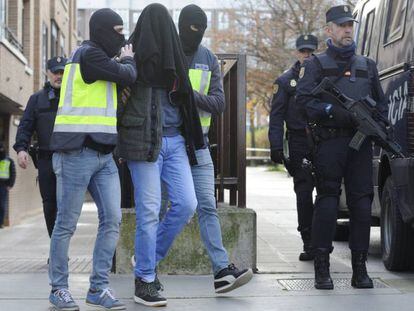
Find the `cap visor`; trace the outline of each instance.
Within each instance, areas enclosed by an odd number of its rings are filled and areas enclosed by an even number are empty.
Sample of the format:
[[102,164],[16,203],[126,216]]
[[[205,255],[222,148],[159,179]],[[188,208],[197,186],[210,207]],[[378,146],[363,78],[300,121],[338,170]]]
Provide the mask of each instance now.
[[338,25],[341,25],[342,24],[350,21],[357,22],[354,18],[350,17],[344,17],[331,21]]
[[317,47],[315,45],[307,44],[303,44],[305,45],[301,45],[297,47],[297,49],[298,51],[304,49],[316,50]]
[[65,66],[57,66],[52,68],[49,70],[53,73],[56,73],[58,71],[64,70]]

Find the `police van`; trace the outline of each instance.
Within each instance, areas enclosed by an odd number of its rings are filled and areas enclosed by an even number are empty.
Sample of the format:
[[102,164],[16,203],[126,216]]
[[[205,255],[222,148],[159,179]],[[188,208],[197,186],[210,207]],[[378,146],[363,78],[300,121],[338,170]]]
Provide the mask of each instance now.
[[414,22],[412,16],[414,9],[414,0],[360,0],[356,6],[354,16],[357,21],[355,35],[355,40],[357,44],[357,53],[369,57],[377,62],[382,87],[389,101],[389,111],[388,118],[394,126],[395,137],[407,158],[401,159],[393,159],[385,152],[379,148],[375,148],[373,165],[374,169],[374,183],[373,224],[381,225],[381,236],[382,256],[385,267],[390,270],[404,270],[413,268],[414,262],[414,116]]

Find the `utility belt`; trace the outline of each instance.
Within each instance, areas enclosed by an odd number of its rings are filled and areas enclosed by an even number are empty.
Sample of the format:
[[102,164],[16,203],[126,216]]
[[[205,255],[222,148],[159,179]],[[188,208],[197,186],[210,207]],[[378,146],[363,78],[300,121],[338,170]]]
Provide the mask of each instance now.
[[321,141],[325,141],[331,139],[342,137],[353,137],[355,134],[356,130],[351,128],[335,128],[323,127],[315,125],[311,127],[312,136],[316,144]]

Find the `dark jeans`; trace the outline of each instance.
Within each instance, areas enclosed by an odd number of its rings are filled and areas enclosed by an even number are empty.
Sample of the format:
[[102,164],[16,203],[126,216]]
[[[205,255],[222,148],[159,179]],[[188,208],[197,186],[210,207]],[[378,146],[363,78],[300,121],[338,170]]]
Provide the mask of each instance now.
[[7,198],[8,194],[7,187],[2,185],[1,187],[0,185],[0,225],[3,225],[4,223],[4,219],[6,211],[7,205]]
[[53,170],[52,159],[46,158],[38,158],[38,166],[39,186],[42,199],[43,203],[43,210],[49,237],[51,237],[55,223],[56,219],[57,211],[56,188],[56,178],[55,174]]
[[291,173],[293,177],[294,186],[294,190],[296,194],[298,221],[298,231],[302,233],[306,231],[310,233],[312,225],[313,211],[314,208],[312,194],[314,187],[314,182],[311,170],[309,169],[303,168],[302,163],[304,158],[311,160],[312,158],[311,153],[306,136],[304,135],[300,135],[289,132],[289,137],[288,141],[289,145],[289,156],[291,168]]
[[350,212],[350,233],[349,246],[351,250],[358,251],[367,251],[369,246],[371,218],[371,205],[373,196],[372,153],[372,145],[370,140],[365,141],[358,152],[348,147],[351,137],[338,137],[319,142],[314,162],[316,169],[318,182],[317,187],[318,194],[315,204],[315,208],[313,222],[312,241],[314,248],[322,248],[332,250],[332,242],[335,231],[337,216],[337,209],[341,188],[342,179],[344,179],[347,205]]

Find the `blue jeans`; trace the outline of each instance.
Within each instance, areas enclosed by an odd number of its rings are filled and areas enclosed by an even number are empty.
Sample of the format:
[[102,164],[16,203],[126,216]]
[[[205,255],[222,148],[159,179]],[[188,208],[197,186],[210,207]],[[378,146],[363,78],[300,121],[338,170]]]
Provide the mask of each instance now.
[[90,279],[90,287],[96,289],[102,289],[108,287],[109,281],[109,273],[112,265],[112,261],[119,235],[119,229],[121,220],[120,197],[120,184],[118,170],[111,154],[102,154],[87,147],[77,151],[54,153],[53,158],[53,166],[57,179],[57,197],[58,211],[55,225],[51,239],[50,252],[49,274],[52,290],[64,288],[68,288],[68,251],[70,240],[75,231],[85,197],[86,190],[88,189],[97,206],[99,221],[98,231],[93,254],[93,270]]
[[223,245],[220,225],[216,207],[214,179],[214,168],[209,149],[205,147],[205,149],[196,150],[196,156],[198,164],[191,167],[195,190],[198,203],[197,212],[201,238],[207,250],[212,266],[214,274],[227,267],[229,263],[228,255]]
[[[171,137],[163,137],[161,150],[157,162],[137,161],[128,161],[128,165],[134,186],[136,215],[135,258],[136,256],[135,276],[146,282],[153,282],[155,278],[155,267],[166,255],[174,240],[194,214],[197,204],[191,172],[184,139],[181,135]],[[169,194],[171,205],[163,220],[159,223],[159,216],[161,201],[161,181],[165,183]]]

